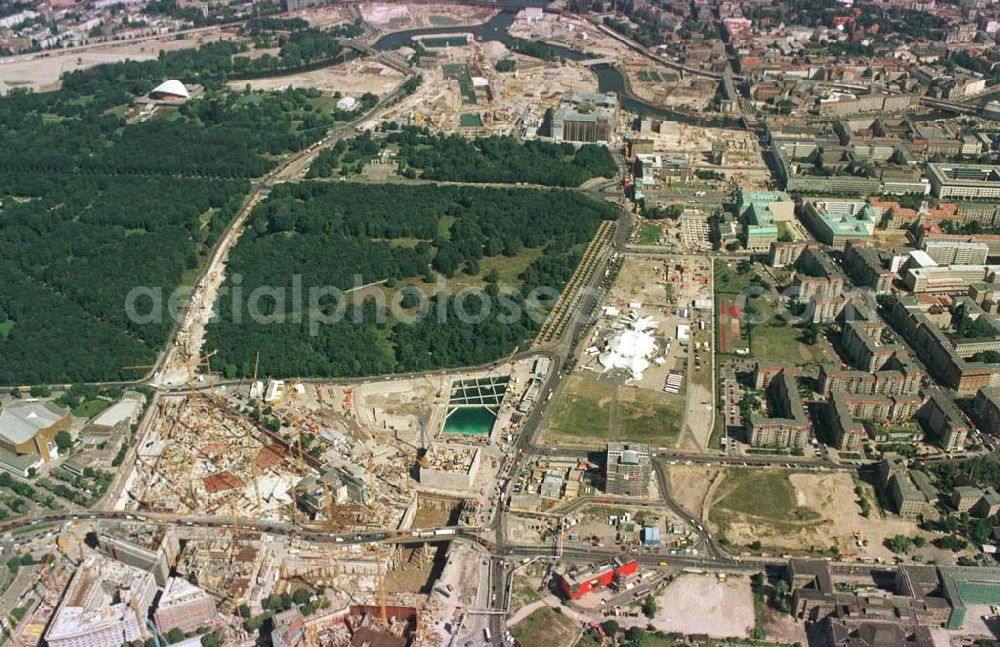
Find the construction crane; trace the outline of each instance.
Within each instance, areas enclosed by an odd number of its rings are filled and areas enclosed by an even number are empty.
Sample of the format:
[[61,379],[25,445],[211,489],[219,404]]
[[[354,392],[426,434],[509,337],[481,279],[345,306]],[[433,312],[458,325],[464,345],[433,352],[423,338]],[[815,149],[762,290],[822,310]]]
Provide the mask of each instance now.
[[383,629],[387,630],[389,626],[386,608],[384,583],[383,578],[381,544],[377,542],[375,544],[376,561],[377,593],[381,626]]
[[426,431],[426,423],[422,415],[418,415],[418,419],[420,434],[421,454],[418,462],[422,468],[429,468],[430,464],[427,455],[429,448],[429,444]]
[[[256,458],[251,461],[251,474],[253,481],[257,507],[259,512],[262,502],[260,493],[258,479],[255,470]],[[258,394],[257,403],[257,420],[258,430],[262,427],[263,423],[262,406],[261,408],[262,394]],[[255,388],[257,383],[259,363],[259,352],[256,353],[253,379],[251,388]],[[246,433],[248,440],[253,440],[248,427]]]

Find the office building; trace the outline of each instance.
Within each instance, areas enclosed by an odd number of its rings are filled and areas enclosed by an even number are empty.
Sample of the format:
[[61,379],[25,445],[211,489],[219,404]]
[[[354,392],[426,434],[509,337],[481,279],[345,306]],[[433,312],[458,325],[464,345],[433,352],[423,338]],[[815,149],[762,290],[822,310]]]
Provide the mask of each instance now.
[[776,241],[778,236],[778,225],[782,223],[791,223],[794,219],[794,203],[786,193],[779,191],[757,191],[747,190],[741,187],[737,197],[738,213],[743,225],[743,243],[745,248],[752,253],[763,253],[768,251],[772,243]]
[[649,444],[613,442],[608,443],[606,465],[606,491],[611,494],[646,496],[648,491],[651,472],[650,449]]
[[570,599],[578,599],[595,590],[615,584],[638,573],[638,562],[634,560],[625,561],[618,556],[609,561],[584,567],[571,567],[567,570],[558,574],[561,591]]
[[154,616],[155,625],[162,635],[173,629],[179,629],[187,633],[193,632],[202,627],[213,627],[217,617],[217,609],[214,599],[202,589],[181,578],[172,577],[168,582],[159,600]]
[[50,647],[120,647],[124,643],[147,638],[146,619],[156,592],[156,585],[152,573],[96,556],[88,556],[74,574],[45,634],[45,640]]
[[813,198],[804,201],[802,208],[802,220],[819,241],[841,249],[848,242],[865,242],[872,236],[877,223],[871,206],[864,201],[856,201]]
[[163,586],[167,585],[171,568],[180,554],[180,544],[175,531],[165,526],[150,527],[146,526],[121,525],[109,528],[102,528],[97,534],[98,548],[113,559],[133,567],[152,573],[157,584]]
[[938,265],[985,265],[990,250],[987,244],[979,242],[936,240],[938,241],[926,240],[923,245],[923,249]]
[[612,141],[618,116],[618,98],[614,93],[601,94],[589,93],[575,93],[563,97],[562,104],[552,112],[552,138],[558,141],[589,143]]
[[906,270],[903,276],[903,281],[908,290],[914,294],[929,293],[949,293],[966,292],[971,285],[977,283],[997,283],[1000,276],[1000,265],[959,265],[932,265],[921,267],[912,267]]
[[1000,165],[929,163],[927,169],[933,195],[940,198],[960,198],[973,199],[996,198],[1000,197]]

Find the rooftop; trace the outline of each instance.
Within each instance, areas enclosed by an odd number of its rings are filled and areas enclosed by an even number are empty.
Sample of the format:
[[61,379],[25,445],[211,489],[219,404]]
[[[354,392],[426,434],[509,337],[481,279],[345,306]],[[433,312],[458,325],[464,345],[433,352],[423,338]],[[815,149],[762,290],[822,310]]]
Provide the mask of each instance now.
[[14,445],[18,445],[34,438],[38,432],[51,427],[68,415],[69,411],[51,403],[31,402],[21,402],[8,405],[0,411],[0,438]]

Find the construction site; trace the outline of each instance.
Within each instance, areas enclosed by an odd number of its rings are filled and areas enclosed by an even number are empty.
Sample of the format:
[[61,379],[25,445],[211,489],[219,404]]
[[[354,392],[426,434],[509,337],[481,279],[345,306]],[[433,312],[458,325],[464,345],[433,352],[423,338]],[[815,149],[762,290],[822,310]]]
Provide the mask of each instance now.
[[[247,517],[286,521],[317,521],[338,529],[366,527],[405,529],[412,527],[424,493],[476,499],[487,496],[495,486],[496,471],[547,372],[547,359],[527,359],[473,373],[447,374],[357,383],[309,383],[259,378],[239,385],[214,386],[211,372],[191,380],[201,387],[186,394],[163,396],[137,436],[134,465],[115,500],[116,509]],[[475,525],[479,520],[472,509],[465,519]]]
[[635,96],[659,106],[680,111],[695,112],[707,110],[718,88],[718,82],[712,79],[691,75],[682,77],[678,71],[659,66],[651,65],[648,60],[630,60],[618,67],[627,78],[629,86]]
[[[397,528],[416,502],[407,482],[404,454],[387,447],[376,457],[377,444],[343,419],[347,416],[325,415],[318,410],[279,409],[275,400],[265,405],[262,400],[282,392],[270,383],[264,398],[254,398],[257,408],[234,392],[226,396],[215,390],[162,398],[136,449],[136,461],[117,503],[118,509],[164,511],[186,514],[212,514],[299,521],[312,517],[347,529],[358,524]],[[314,404],[322,397],[322,386],[309,389]],[[306,401],[307,390],[299,385],[288,389]],[[315,484],[324,492],[319,497],[310,487]],[[350,394],[345,401],[349,411]]]
[[617,440],[647,442],[657,447],[679,447],[706,443],[711,420],[711,273],[709,264],[698,257],[651,257],[627,256],[604,301],[595,322],[582,341],[573,372],[558,393],[543,429],[543,439],[560,444],[583,445]]

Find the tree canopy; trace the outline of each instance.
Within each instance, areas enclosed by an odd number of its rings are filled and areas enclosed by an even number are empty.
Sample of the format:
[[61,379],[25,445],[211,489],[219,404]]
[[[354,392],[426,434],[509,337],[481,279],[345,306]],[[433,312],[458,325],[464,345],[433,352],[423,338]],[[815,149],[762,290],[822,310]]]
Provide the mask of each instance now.
[[[537,285],[561,289],[577,264],[582,248],[592,238],[601,219],[614,218],[615,208],[571,192],[453,186],[306,182],[277,185],[268,200],[256,207],[246,232],[230,255],[228,289],[232,294],[235,276],[244,296],[260,288],[276,289],[288,296],[280,309],[275,298],[262,299],[261,317],[250,317],[250,304],[223,297],[219,305],[220,317],[209,326],[207,345],[220,351],[222,365],[229,376],[252,375],[255,353],[271,375],[354,376],[480,364],[507,354],[535,333],[538,324],[527,315],[535,305],[524,303],[524,296]],[[528,249],[542,251],[517,277],[517,285],[500,286],[494,273],[485,290],[495,307],[501,288],[519,312],[512,322],[502,323],[493,315],[478,323],[464,323],[453,315],[456,296],[438,293],[426,297],[426,307],[436,314],[439,308],[450,314],[445,322],[432,315],[411,321],[382,318],[375,299],[387,296],[379,288],[344,302],[345,314],[338,319],[332,315],[338,305],[334,297],[310,303],[309,293],[328,285],[340,289],[390,280],[412,283],[420,277],[454,277],[468,264],[495,258],[517,258]],[[303,302],[297,311],[291,297],[298,283]],[[467,310],[477,312],[478,297],[470,297]],[[402,303],[410,311],[420,307],[411,300]]]
[[618,170],[610,151],[603,146],[590,143],[576,148],[572,144],[535,141],[522,142],[510,136],[494,136],[469,140],[459,135],[432,135],[425,129],[411,127],[387,136],[387,141],[400,144],[400,167],[404,170],[409,167],[419,170],[424,179],[447,181],[496,183],[525,183],[564,187],[575,187],[594,177],[614,177]]

